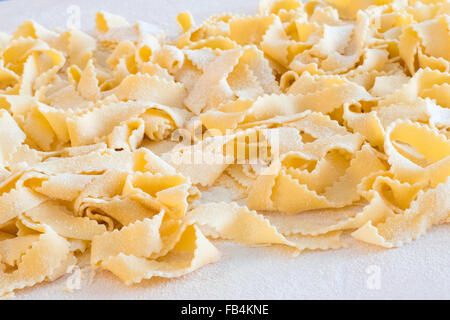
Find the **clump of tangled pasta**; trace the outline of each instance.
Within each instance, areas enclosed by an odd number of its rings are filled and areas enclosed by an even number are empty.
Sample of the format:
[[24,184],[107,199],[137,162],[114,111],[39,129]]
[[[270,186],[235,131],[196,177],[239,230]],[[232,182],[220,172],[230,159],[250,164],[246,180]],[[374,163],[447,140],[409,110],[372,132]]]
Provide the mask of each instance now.
[[[32,21],[25,22],[11,36],[0,32],[0,295],[62,276],[81,256],[88,255],[92,266],[110,271],[128,284],[155,277],[178,277],[220,259],[212,240],[219,238],[251,245],[284,245],[296,251],[343,247],[345,235],[386,248],[400,246],[423,235],[433,225],[450,222],[450,2],[429,0],[357,1],[331,0],[326,1],[262,0],[255,16],[217,14],[197,26],[188,12],[176,17],[182,31],[175,39],[151,32],[154,28],[142,22],[131,24],[119,16],[102,12],[96,15],[96,31],[89,33],[78,30],[51,31]],[[228,188],[234,192],[231,201],[214,202],[201,195],[215,188]]]

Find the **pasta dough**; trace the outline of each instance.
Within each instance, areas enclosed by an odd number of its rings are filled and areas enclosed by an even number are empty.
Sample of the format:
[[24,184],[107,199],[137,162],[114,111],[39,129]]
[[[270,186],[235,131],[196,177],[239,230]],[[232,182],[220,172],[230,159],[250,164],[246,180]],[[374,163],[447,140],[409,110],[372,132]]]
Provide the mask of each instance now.
[[[89,33],[80,30],[52,31],[32,21],[24,22],[11,36],[0,32],[0,296],[9,296],[21,288],[56,279],[75,269],[86,255],[92,267],[110,271],[128,285],[154,277],[176,278],[219,260],[220,254],[214,243],[217,238],[252,246],[267,245],[287,246],[296,255],[302,251],[336,249],[346,246],[345,236],[386,248],[397,247],[417,239],[435,225],[450,222],[450,67],[450,0],[434,1],[397,0],[383,1],[322,0],[305,2],[298,0],[262,0],[256,13],[251,16],[217,14],[197,25],[189,12],[180,13],[176,20],[181,32],[173,39],[148,31],[152,29],[142,21],[134,24],[119,16],[101,11],[95,17],[96,30]],[[219,187],[232,190],[231,199],[214,199],[214,189]]]

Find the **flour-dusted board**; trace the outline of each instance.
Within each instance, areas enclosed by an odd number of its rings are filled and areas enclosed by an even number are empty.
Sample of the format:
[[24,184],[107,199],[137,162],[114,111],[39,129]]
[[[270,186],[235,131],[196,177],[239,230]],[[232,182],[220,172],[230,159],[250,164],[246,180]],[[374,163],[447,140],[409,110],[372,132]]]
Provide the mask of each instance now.
[[[67,276],[53,282],[18,291],[16,295],[17,299],[353,299],[450,299],[450,224],[433,229],[419,240],[400,248],[388,250],[350,241],[348,248],[335,251],[305,252],[296,257],[291,256],[292,252],[280,247],[263,247],[251,248],[229,242],[215,242],[222,254],[220,261],[178,279],[152,279],[133,286],[125,286],[111,274],[106,272],[98,273],[90,284],[83,280],[81,289],[70,293],[64,291]],[[174,20],[179,11],[190,10],[196,20],[201,21],[213,13],[230,12],[243,14],[255,12],[259,0],[124,0],[13,0],[0,3],[0,30],[11,32],[25,20],[32,19],[45,26],[65,28],[70,15],[79,8],[81,29],[88,30],[93,29],[95,12],[103,10],[122,15],[130,21],[140,20],[157,25],[172,34],[178,30]],[[218,188],[217,193],[208,196],[223,198]]]

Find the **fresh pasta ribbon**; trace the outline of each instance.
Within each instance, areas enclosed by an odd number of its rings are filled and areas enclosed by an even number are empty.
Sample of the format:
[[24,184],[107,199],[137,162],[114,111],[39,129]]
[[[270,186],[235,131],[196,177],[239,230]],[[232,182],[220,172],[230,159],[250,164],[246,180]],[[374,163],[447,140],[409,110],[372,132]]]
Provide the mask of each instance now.
[[46,226],[50,226],[57,234],[66,238],[85,240],[91,240],[96,235],[104,233],[106,230],[105,226],[97,223],[96,221],[71,215],[71,211],[54,201],[47,201],[38,206],[24,212],[20,218],[25,225],[30,228],[44,233]]
[[[12,258],[17,263],[16,270],[6,273],[3,271],[0,273],[1,285],[0,295],[11,293],[15,290],[34,285],[47,279],[51,279],[59,271],[58,269],[66,263],[70,254],[69,243],[64,238],[57,235],[52,229],[47,227],[45,233],[41,234],[38,238],[27,238],[28,243],[31,247],[23,246],[23,251],[19,254],[23,255],[20,260]],[[3,241],[15,241],[16,238]],[[10,260],[8,262],[14,262]],[[2,260],[4,259],[2,255]]]
[[22,144],[25,140],[26,136],[11,116],[6,110],[0,110],[0,143],[1,147],[0,152],[0,165],[5,166],[13,155]]
[[130,75],[122,81],[118,87],[114,89],[114,94],[121,100],[136,100],[152,102],[173,107],[181,107],[185,95],[183,87],[179,84],[168,82],[168,81],[155,76],[139,75]]
[[26,21],[10,35],[0,32],[0,296],[13,294],[16,290],[59,277],[75,269],[79,255],[88,255],[92,267],[108,270],[129,285],[154,277],[176,278],[219,260],[219,252],[212,242],[219,238],[251,246],[282,245],[297,254],[304,250],[323,250],[347,247],[347,237],[391,249],[419,238],[433,226],[449,222],[450,130],[450,71],[449,0],[433,1],[322,0],[303,2],[299,0],[261,0],[256,15],[216,14],[197,24],[189,12],[180,13],[175,20],[181,30],[177,37],[169,37],[157,26],[143,22],[131,23],[117,15],[105,12],[96,13],[94,33],[75,29],[51,31],[33,21]]
[[358,193],[369,202],[337,209],[323,209],[304,212],[297,215],[291,215],[270,213],[266,215],[267,219],[281,232],[286,235],[297,233],[304,235],[314,235],[326,234],[330,232],[350,230],[361,227],[367,223],[376,224],[384,221],[384,220],[397,214],[408,208],[411,202],[424,185],[419,183],[412,185],[406,182],[401,182],[392,178],[393,174],[383,171],[379,171],[369,175],[358,185]]
[[[417,71],[415,65],[418,64],[422,68],[428,67],[442,71],[449,71],[449,66],[448,62],[450,58],[448,54],[450,48],[448,46],[450,39],[448,35],[448,20],[443,16],[439,16],[423,22],[414,23],[404,30],[400,38],[399,49],[399,54],[405,61],[411,74],[413,74]],[[436,39],[439,38],[443,45],[439,46],[436,45]],[[416,61],[413,53],[418,54],[418,61]]]
[[[91,260],[94,265],[112,256],[118,255],[121,253],[128,255],[133,255],[139,257],[149,257],[158,253],[163,249],[164,245],[159,231],[163,220],[164,214],[160,214],[150,219],[144,219],[143,221],[132,224],[118,231],[114,231],[110,233],[106,233],[97,237],[93,240],[92,247]],[[131,239],[139,237],[141,242],[139,246]]]
[[2,213],[0,217],[0,224],[6,223],[12,219],[16,218],[19,214],[38,205],[44,201],[45,201],[45,197],[35,192],[29,188],[23,187],[25,188],[20,188],[13,189],[8,192],[4,192],[0,197],[0,212]]
[[450,203],[447,196],[449,191],[449,181],[448,179],[435,187],[419,193],[417,197],[403,213],[390,217],[384,222],[374,226],[370,221],[352,233],[352,237],[370,243],[389,248],[398,246],[416,239],[424,234],[431,226],[445,222],[448,218],[450,210]]
[[[340,176],[335,176],[335,180],[330,181],[329,185],[323,186],[308,184],[310,174],[316,175],[319,170],[328,170],[325,165],[316,166],[316,161],[299,157],[292,161],[297,165],[301,165],[297,171],[292,169],[296,167],[285,168],[282,161],[282,166],[280,171],[276,174],[272,176],[262,176],[256,180],[254,190],[250,189],[248,200],[248,205],[252,208],[260,210],[278,210],[292,213],[315,209],[326,208],[338,208],[350,205],[361,197],[357,192],[357,186],[367,174],[385,169],[385,166],[370,146],[366,145],[361,150],[356,152],[355,156],[348,164],[348,168],[342,168]],[[258,195],[262,192],[270,199],[265,207],[258,199]],[[285,158],[285,164],[293,154],[288,153]],[[314,186],[317,189],[309,189]],[[311,180],[315,180],[314,175]],[[321,183],[325,183],[322,179]],[[294,198],[291,194],[295,194]]]
[[[149,279],[154,276],[165,277],[178,277],[194,270],[206,264],[214,262],[219,258],[219,252],[203,235],[195,225],[174,224],[167,226],[166,231],[157,232],[164,224],[162,212],[151,220],[143,220],[125,229],[101,236],[93,240],[93,263],[99,264],[103,268],[112,272],[127,284],[139,282],[144,279]],[[130,245],[111,246],[112,241],[116,241],[125,240],[129,237],[135,237],[137,233],[142,233],[144,239],[149,239],[144,246],[134,242],[128,244]]]
[[253,245],[260,244],[279,244],[290,245],[288,241],[274,228],[268,222],[263,216],[259,215],[254,211],[251,211],[244,207],[240,207],[234,204],[218,203],[212,203],[201,205],[187,214],[191,220],[201,227],[203,225],[213,229],[213,235],[216,233],[219,237],[235,241]]
[[188,219],[196,223],[206,235],[212,238],[218,238],[236,241],[248,245],[259,245],[278,244],[287,246],[293,248],[297,251],[337,248],[344,246],[340,239],[340,232],[332,232],[325,234],[311,236],[295,232],[291,234],[278,231],[269,221],[270,215],[264,216],[243,206],[239,206],[233,203],[206,203],[199,206],[187,213]]

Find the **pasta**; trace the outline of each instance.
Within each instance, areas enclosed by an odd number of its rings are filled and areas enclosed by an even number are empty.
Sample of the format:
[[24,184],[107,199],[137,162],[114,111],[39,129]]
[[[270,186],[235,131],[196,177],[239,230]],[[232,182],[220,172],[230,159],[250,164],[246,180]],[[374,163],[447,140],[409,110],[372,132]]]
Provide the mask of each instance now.
[[[197,25],[189,12],[180,13],[176,20],[181,32],[173,39],[154,32],[143,22],[133,24],[119,16],[105,12],[96,13],[94,33],[78,30],[52,31],[30,20],[22,24],[11,36],[0,32],[0,296],[12,296],[18,289],[56,279],[79,268],[81,257],[88,256],[92,267],[110,271],[128,285],[155,277],[177,278],[218,260],[221,254],[213,244],[217,238],[247,245],[278,245],[288,247],[295,255],[304,250],[336,249],[347,246],[344,237],[387,248],[401,246],[424,235],[432,226],[450,222],[450,2],[425,0],[343,1],[261,0],[257,13],[253,16],[218,14]],[[232,199],[213,196],[220,188],[233,191]]]

